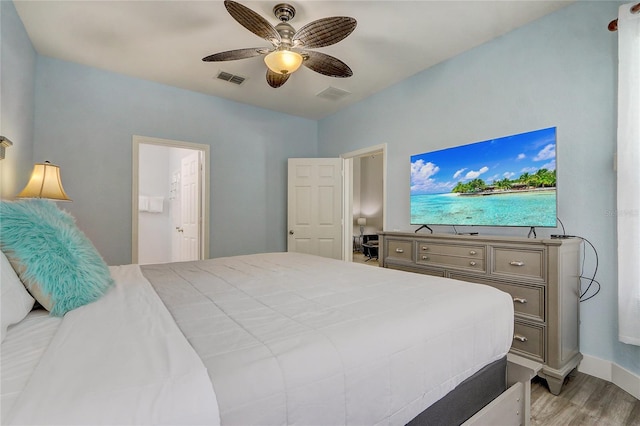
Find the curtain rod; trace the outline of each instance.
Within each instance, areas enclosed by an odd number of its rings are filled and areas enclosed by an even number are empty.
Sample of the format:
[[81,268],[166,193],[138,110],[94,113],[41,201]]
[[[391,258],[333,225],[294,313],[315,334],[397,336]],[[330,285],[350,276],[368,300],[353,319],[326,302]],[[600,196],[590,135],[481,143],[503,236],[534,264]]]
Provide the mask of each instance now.
[[[618,19],[613,19],[608,25],[608,30],[612,32],[613,32],[617,31],[618,27]],[[637,4],[631,7],[630,11],[635,14],[640,13],[640,3]]]

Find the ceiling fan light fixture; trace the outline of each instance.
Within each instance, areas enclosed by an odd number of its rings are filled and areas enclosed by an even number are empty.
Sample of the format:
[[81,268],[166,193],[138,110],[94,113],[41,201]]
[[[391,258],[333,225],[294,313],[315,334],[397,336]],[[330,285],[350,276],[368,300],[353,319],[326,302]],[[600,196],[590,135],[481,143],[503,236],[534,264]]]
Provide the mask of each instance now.
[[303,56],[296,52],[288,50],[277,50],[265,56],[264,61],[268,68],[275,73],[286,75],[295,72],[301,65],[303,61]]
[[262,47],[238,49],[215,53],[201,59],[206,62],[230,61],[264,55],[264,61],[267,68],[266,81],[273,88],[280,88],[298,68],[303,64],[312,71],[331,77],[351,77],[354,73],[343,61],[324,53],[307,50],[333,45],[341,41],[354,31],[357,21],[353,18],[342,16],[334,16],[311,21],[296,31],[288,22],[295,16],[295,8],[289,4],[283,3],[275,5],[273,11],[279,22],[275,27],[259,14],[247,7],[233,0],[224,0],[224,5],[232,18],[245,28],[257,36],[270,42],[273,46],[269,48]]

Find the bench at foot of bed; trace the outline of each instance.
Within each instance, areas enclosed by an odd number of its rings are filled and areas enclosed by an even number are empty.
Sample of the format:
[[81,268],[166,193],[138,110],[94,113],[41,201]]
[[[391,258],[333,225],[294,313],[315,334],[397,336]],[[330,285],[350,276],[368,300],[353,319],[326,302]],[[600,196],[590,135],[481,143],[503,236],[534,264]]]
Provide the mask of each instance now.
[[508,426],[522,425],[529,426],[530,420],[531,379],[538,374],[542,366],[541,364],[535,362],[513,354],[507,354],[507,383],[508,389],[463,424],[463,426],[501,425]]

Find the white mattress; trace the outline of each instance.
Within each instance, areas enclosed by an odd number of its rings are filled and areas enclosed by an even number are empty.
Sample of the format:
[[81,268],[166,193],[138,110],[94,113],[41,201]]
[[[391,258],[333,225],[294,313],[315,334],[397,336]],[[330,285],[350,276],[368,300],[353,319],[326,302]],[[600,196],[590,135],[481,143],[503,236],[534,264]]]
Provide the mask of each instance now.
[[2,424],[6,424],[7,417],[16,400],[27,384],[31,375],[60,325],[62,319],[49,316],[46,310],[33,310],[21,322],[9,327],[5,341],[2,341],[0,359],[1,383],[0,382],[1,395],[0,410],[2,414]]
[[509,350],[513,334],[513,304],[509,295],[488,286],[355,264],[295,253],[272,253],[192,262],[147,266],[142,269],[207,368],[217,396],[222,424],[297,424],[352,425],[405,424],[485,365],[503,357]]

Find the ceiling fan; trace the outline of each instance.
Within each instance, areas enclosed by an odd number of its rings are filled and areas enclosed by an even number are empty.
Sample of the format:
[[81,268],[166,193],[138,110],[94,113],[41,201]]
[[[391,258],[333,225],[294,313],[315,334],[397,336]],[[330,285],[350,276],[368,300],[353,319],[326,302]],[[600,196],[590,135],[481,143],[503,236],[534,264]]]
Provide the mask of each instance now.
[[266,80],[271,87],[276,88],[282,86],[301,65],[321,74],[333,77],[349,77],[353,75],[352,71],[347,64],[332,56],[320,52],[305,50],[333,45],[347,37],[355,28],[357,23],[354,18],[341,16],[324,18],[312,22],[304,26],[297,31],[287,22],[295,16],[295,7],[285,3],[277,4],[273,9],[274,14],[281,22],[274,27],[264,18],[252,10],[232,0],[225,0],[224,5],[231,16],[244,27],[258,36],[272,43],[273,48],[249,48],[226,51],[210,55],[201,60],[208,62],[213,62],[235,60],[265,55],[264,60],[267,67]]

